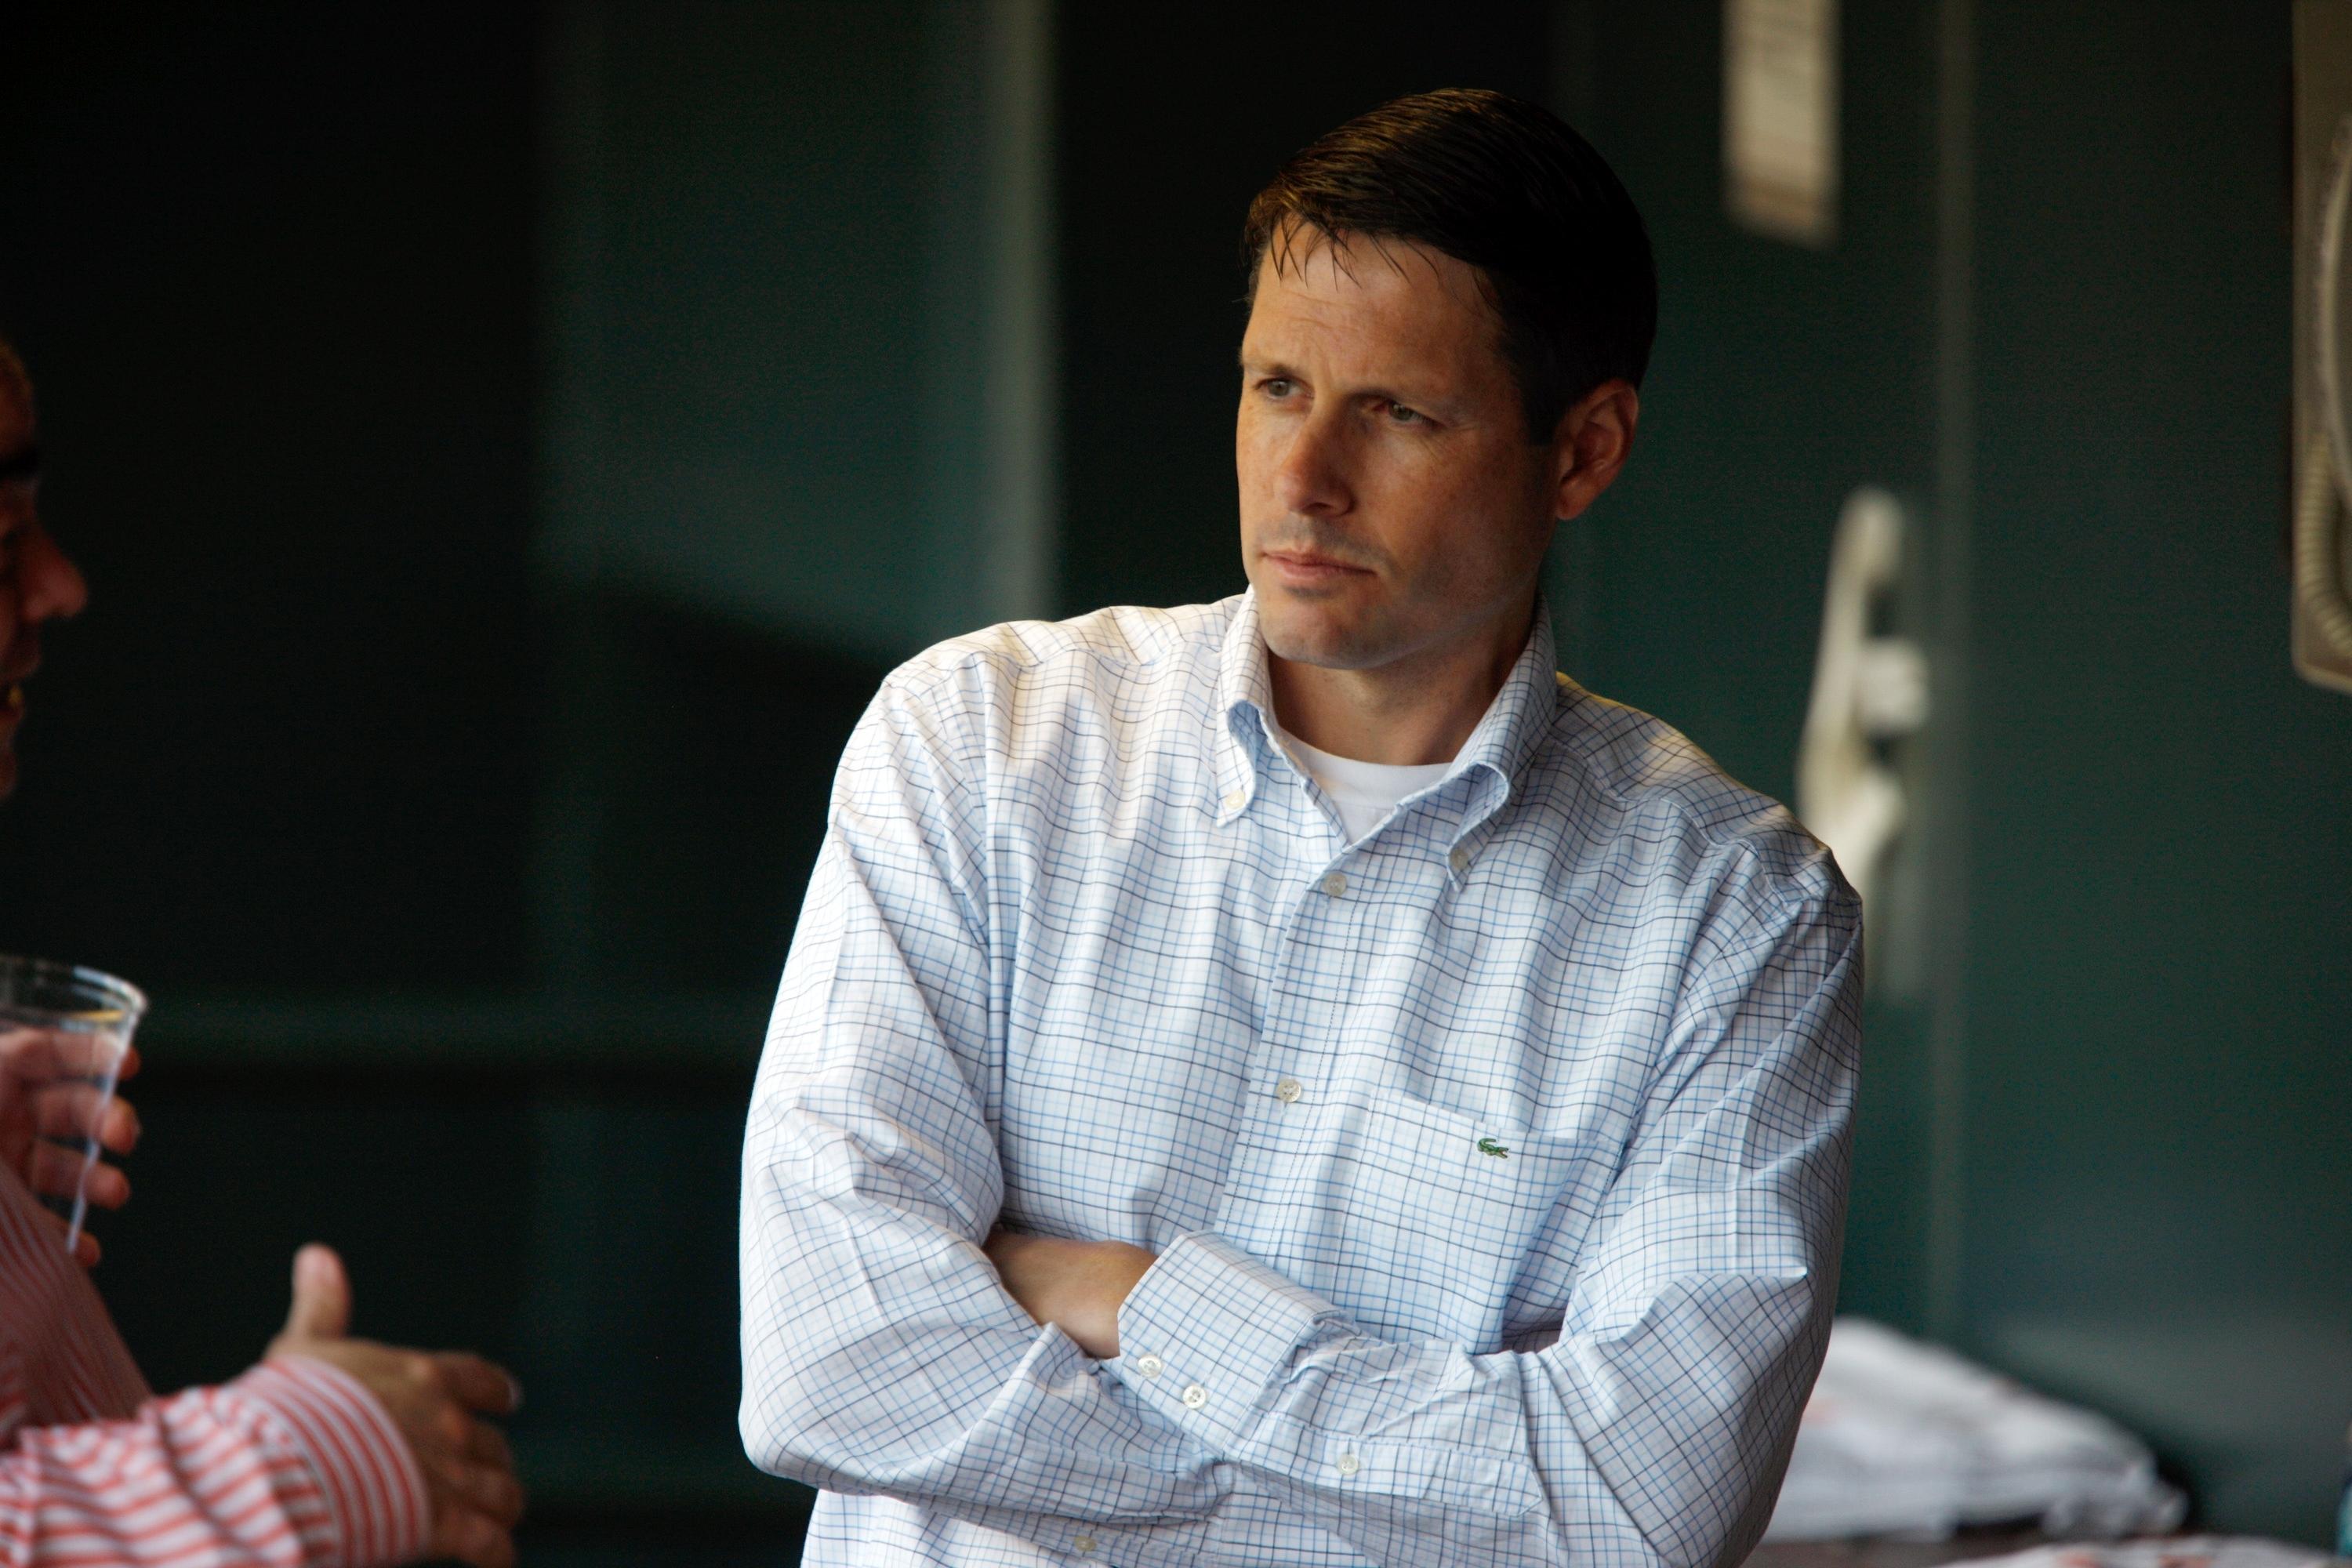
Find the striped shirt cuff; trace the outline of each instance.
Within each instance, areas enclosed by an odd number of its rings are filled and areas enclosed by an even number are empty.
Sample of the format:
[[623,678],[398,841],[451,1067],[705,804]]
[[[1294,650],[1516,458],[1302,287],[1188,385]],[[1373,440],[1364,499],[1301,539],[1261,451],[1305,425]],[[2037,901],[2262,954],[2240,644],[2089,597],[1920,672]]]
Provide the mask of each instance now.
[[1118,1314],[1121,1356],[1105,1364],[1145,1401],[1225,1458],[1234,1454],[1255,1426],[1268,1391],[1280,1382],[1298,1349],[1339,1310],[1213,1233],[1199,1232],[1181,1237],[1159,1257],[1130,1292]]
[[372,1568],[415,1560],[424,1553],[430,1531],[430,1505],[423,1475],[407,1442],[382,1404],[356,1380],[326,1363],[296,1354],[271,1358],[226,1386],[224,1391],[249,1399],[279,1420],[315,1477],[337,1526],[340,1550],[326,1556],[317,1568]]

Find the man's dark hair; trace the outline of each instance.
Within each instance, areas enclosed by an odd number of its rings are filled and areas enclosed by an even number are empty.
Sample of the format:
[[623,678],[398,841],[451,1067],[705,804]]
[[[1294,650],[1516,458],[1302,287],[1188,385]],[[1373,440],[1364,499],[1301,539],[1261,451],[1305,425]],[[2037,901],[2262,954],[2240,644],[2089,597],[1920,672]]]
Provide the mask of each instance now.
[[1488,89],[1446,89],[1393,100],[1327,133],[1291,157],[1251,204],[1242,236],[1243,260],[1251,290],[1270,246],[1278,269],[1286,267],[1302,226],[1318,242],[1394,239],[1422,244],[1479,269],[1500,326],[1500,346],[1521,396],[1531,441],[1549,442],[1567,408],[1602,382],[1619,377],[1638,386],[1645,371],[1656,324],[1657,288],[1650,239],[1631,198],[1606,163],[1576,132],[1544,108]]

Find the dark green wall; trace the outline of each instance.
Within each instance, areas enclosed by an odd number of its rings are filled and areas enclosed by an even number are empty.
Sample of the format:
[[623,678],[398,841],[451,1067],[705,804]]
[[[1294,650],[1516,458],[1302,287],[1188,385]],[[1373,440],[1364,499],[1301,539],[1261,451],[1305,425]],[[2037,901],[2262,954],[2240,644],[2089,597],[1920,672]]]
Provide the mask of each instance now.
[[1965,1349],[2146,1432],[2214,1526],[2326,1540],[2352,1401],[2352,1150],[2340,1112],[2352,1088],[2352,979],[2342,929],[2352,898],[2352,704],[2296,681],[2286,664],[2285,449],[2290,391],[2286,7],[2221,3],[1853,5],[1844,19],[1844,233],[1826,254],[1743,237],[1720,216],[1717,6],[1570,7],[1593,45],[1590,121],[1656,228],[1667,303],[1640,456],[1583,547],[1591,680],[1685,727],[1738,774],[1776,794],[1790,788],[1829,531],[1846,489],[1869,480],[1905,495],[1924,530],[1898,621],[1937,661],[1931,731],[1899,752],[1919,814],[1895,876],[1906,894],[1873,914],[1874,1002],[1844,1301]]
[[2172,2],[1980,6],[1972,607],[1965,1181],[1960,1320],[1969,1343],[2148,1429],[2187,1468],[2216,1521],[2322,1539],[2352,1405],[2352,1149],[2341,1109],[2351,1100],[2352,702],[2296,680],[2284,657],[2286,470],[2291,363],[2286,6]]
[[926,510],[930,326],[922,305],[930,277],[940,162],[929,8],[915,0],[803,0],[787,6],[580,5],[549,12],[551,79],[547,322],[551,420],[543,559],[562,581],[636,585],[708,615],[891,661],[963,627],[930,602],[956,580],[942,565],[950,524]]

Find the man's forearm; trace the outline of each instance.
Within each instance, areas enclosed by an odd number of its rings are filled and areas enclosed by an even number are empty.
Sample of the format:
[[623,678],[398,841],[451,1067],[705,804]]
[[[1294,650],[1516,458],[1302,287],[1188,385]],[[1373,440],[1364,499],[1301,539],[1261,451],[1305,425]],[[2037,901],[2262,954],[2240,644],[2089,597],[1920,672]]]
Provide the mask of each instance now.
[[1027,1236],[999,1230],[992,1234],[984,1247],[1008,1293],[1040,1324],[1054,1323],[1097,1361],[1118,1356],[1118,1310],[1157,1257],[1150,1249],[1113,1241],[1087,1241]]
[[[824,1489],[888,1495],[992,1523],[1000,1513],[1148,1524],[1205,1516],[1216,1506],[1222,1483],[1207,1456],[1115,1384],[1065,1331],[1043,1330],[1003,1289],[964,1218],[923,1203],[946,1184],[903,1184],[904,1169],[868,1164],[861,1152],[886,1136],[872,1108],[836,1100],[846,1085],[786,1089],[786,1098],[814,1101],[756,1119],[748,1145],[742,1432],[751,1458],[763,1468]],[[899,1112],[889,1125],[925,1121],[924,1114]]]
[[1547,1352],[1482,1352],[1430,1339],[1383,1339],[1352,1326],[1339,1310],[1219,1237],[1200,1232],[1174,1243],[1124,1305],[1121,1358],[1105,1368],[1234,1470],[1235,1496],[1268,1495],[1285,1516],[1329,1532],[1371,1560],[1402,1568],[1444,1568],[1466,1560],[1522,1568],[1709,1563],[1743,1532],[1749,1503],[1775,1480],[1828,1324],[1828,1303],[1804,1258],[1757,1258],[1755,1273],[1693,1279],[1661,1291],[1632,1333],[1571,1335]]

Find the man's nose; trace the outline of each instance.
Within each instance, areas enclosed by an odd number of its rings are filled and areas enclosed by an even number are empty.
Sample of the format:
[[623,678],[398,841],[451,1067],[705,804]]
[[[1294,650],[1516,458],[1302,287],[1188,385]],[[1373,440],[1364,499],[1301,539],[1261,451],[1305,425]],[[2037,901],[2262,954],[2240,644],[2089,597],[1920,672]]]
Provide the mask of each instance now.
[[1349,474],[1349,431],[1341,418],[1319,409],[1294,426],[1276,469],[1277,500],[1292,515],[1338,515],[1349,510],[1352,500]]
[[87,605],[89,586],[79,568],[46,531],[35,522],[22,539],[18,572],[21,617],[29,624],[74,616]]

